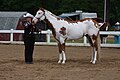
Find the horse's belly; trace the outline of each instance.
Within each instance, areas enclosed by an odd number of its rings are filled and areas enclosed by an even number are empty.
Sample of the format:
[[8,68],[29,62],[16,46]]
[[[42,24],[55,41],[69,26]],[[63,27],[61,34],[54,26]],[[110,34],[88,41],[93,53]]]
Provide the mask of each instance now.
[[83,37],[84,31],[82,28],[78,27],[72,27],[68,29],[68,34],[67,32],[68,39],[78,39],[82,37]]
[[83,33],[81,32],[75,32],[67,35],[68,39],[78,39],[82,37],[83,37]]
[[83,36],[70,36],[66,39],[71,40],[78,39],[82,37]]

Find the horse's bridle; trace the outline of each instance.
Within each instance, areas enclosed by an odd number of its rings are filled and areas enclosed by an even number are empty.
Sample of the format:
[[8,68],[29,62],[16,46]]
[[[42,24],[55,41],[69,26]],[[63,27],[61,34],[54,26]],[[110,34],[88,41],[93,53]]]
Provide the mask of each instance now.
[[41,18],[44,16],[47,17],[45,15],[45,11],[43,11],[43,13],[40,18],[34,17],[39,20]]

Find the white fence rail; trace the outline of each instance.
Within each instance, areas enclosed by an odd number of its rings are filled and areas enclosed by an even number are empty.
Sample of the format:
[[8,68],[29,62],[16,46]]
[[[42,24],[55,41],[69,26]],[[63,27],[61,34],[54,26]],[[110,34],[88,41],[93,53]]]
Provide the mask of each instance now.
[[[13,38],[13,34],[18,33],[19,33],[23,34],[24,32],[24,30],[16,30],[10,29],[12,30],[0,30],[0,34],[3,33],[9,33],[10,35],[10,41],[0,41],[0,43],[4,43],[17,44],[23,44],[23,41],[14,41]],[[57,45],[57,43],[55,42],[51,42],[51,33],[53,33],[49,30],[45,30],[47,31],[42,31],[41,34],[46,34],[47,40],[46,42],[35,42],[36,45]],[[67,46],[89,46],[89,43],[87,43],[87,39],[85,36],[82,43],[66,43]],[[116,35],[120,35],[120,31],[101,31],[100,34],[108,35],[112,36]],[[101,44],[101,47],[120,47],[120,44],[114,44],[112,43],[113,44],[108,43],[110,44],[107,43],[105,44]]]

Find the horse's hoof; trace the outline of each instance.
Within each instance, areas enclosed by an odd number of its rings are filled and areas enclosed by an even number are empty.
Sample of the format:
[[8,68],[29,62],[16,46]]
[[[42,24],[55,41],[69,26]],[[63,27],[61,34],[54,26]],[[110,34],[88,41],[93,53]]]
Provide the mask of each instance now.
[[65,64],[65,61],[63,61],[62,64]]
[[62,63],[60,62],[62,61],[58,61],[58,64]]
[[61,63],[64,64],[66,63]]
[[97,62],[93,61],[92,64],[95,64]]
[[92,63],[94,61],[92,60],[89,62]]

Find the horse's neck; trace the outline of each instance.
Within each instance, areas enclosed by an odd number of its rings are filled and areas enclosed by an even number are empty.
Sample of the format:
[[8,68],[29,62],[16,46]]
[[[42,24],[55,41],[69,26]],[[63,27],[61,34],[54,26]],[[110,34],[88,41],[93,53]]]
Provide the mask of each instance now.
[[46,11],[45,16],[46,14],[46,17],[50,22],[57,21],[57,18],[54,16],[53,16],[51,12]]
[[50,29],[54,29],[52,28],[57,29],[61,26],[57,26],[60,25],[56,23],[60,21],[61,20],[58,20],[57,16],[56,16],[50,12],[46,12],[45,14],[46,18],[45,20],[47,24],[50,28]]
[[57,21],[56,18],[51,15],[47,13],[46,14],[45,13],[46,17],[45,21],[49,28],[51,30],[54,37],[55,38],[56,38],[55,29],[54,25],[53,27],[53,22],[56,21]]
[[49,27],[51,28],[49,29],[53,28],[53,26],[51,22],[46,18],[45,21],[48,26]]

